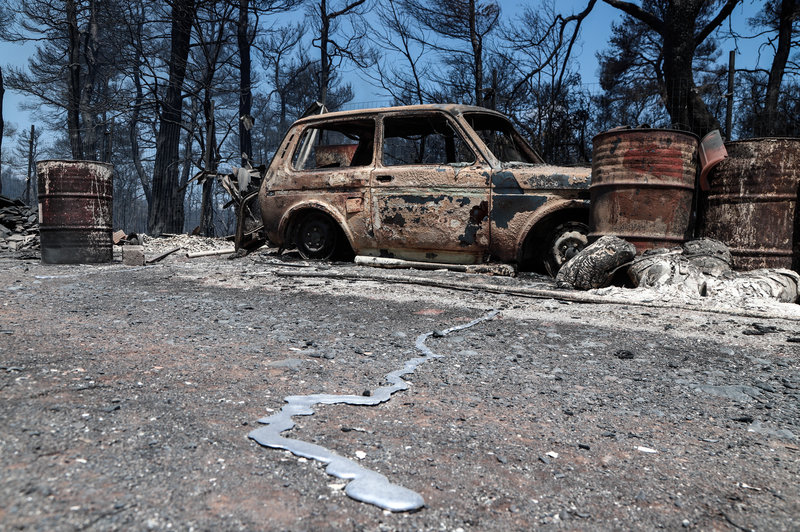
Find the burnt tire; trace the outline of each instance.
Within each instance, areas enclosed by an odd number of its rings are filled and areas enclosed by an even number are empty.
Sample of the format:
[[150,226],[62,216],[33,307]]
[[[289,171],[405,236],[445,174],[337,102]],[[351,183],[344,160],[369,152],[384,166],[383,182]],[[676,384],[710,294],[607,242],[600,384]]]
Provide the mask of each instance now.
[[335,223],[329,216],[318,212],[305,215],[298,224],[295,234],[295,244],[300,255],[305,259],[328,260],[332,258],[340,247],[340,241],[341,237],[339,229]]
[[545,246],[542,253],[541,258],[544,268],[552,277],[556,276],[561,266],[577,254],[588,245],[588,237],[589,229],[587,225],[581,222],[572,221],[560,224],[550,231],[545,239]]

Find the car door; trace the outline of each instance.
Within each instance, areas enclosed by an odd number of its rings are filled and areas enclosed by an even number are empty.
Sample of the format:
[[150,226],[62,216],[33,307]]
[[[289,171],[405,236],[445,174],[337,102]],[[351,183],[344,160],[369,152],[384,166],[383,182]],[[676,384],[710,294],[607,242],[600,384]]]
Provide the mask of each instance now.
[[373,252],[378,255],[410,259],[470,264],[481,262],[489,244],[489,168],[465,139],[458,124],[444,112],[431,111],[384,115],[381,126],[379,157],[371,179],[372,225],[378,249]]

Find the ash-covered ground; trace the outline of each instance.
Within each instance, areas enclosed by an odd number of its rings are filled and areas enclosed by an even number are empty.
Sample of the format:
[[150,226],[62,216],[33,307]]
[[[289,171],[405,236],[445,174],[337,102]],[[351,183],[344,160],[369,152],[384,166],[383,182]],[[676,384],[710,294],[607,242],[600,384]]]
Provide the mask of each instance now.
[[[738,302],[692,304],[640,292],[616,290],[605,302],[575,302],[587,294],[563,291],[565,299],[531,297],[530,289],[553,290],[551,281],[533,275],[512,279],[443,272],[383,271],[346,264],[305,263],[264,250],[232,261],[223,256],[188,259],[182,251],[146,267],[42,265],[32,256],[0,255],[0,418],[0,528],[48,530],[172,529],[217,530],[460,530],[609,529],[797,530],[800,526],[800,305]],[[322,464],[261,446],[246,437],[261,418],[281,410],[286,396],[317,393],[365,395],[386,383],[384,377],[421,353],[414,347],[418,335],[469,322],[493,309],[501,314],[471,328],[427,339],[426,345],[438,355],[405,378],[411,386],[379,406],[317,405],[315,415],[295,417],[296,427],[283,435],[321,445],[423,496],[426,506],[417,512],[391,513],[345,496],[346,481],[327,475]],[[182,244],[150,242],[148,256]]]

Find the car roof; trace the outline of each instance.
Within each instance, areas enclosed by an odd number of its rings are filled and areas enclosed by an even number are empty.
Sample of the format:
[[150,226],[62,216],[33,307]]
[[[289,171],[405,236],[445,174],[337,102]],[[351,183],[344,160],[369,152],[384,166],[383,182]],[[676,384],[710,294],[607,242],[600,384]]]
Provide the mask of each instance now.
[[312,115],[300,119],[295,123],[303,123],[343,118],[361,118],[381,114],[399,114],[432,111],[439,111],[454,115],[471,112],[476,112],[494,115],[507,119],[507,117],[501,113],[487,108],[469,105],[447,103],[449,104],[436,104],[414,105],[399,106],[353,110],[332,112]]

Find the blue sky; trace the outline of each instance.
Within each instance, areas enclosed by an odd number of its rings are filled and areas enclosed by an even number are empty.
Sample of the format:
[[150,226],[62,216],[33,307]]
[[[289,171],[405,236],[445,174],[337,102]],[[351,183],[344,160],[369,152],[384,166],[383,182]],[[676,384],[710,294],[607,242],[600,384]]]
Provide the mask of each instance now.
[[[597,67],[595,53],[606,46],[610,34],[611,24],[621,18],[621,12],[599,1],[593,11],[584,23],[580,46],[576,51],[579,70],[584,83],[588,84],[597,83]],[[7,90],[5,94],[4,107],[4,118],[7,123],[13,123],[19,128],[29,128],[32,118],[31,113],[19,109],[20,104],[26,96]],[[0,64],[7,65],[24,66],[35,49],[34,45],[30,44],[25,46],[7,43],[0,43]],[[736,8],[731,18],[732,27],[743,32],[747,31],[747,18],[751,17],[760,6],[761,2],[756,0],[745,0],[744,4]],[[740,41],[736,62],[738,68],[754,66],[757,59],[756,43],[747,41]],[[356,90],[355,103],[371,101],[388,101],[389,97],[364,83],[354,83]],[[523,7],[531,3],[518,0],[499,0],[503,14],[503,20],[513,18],[515,13],[521,13]],[[584,8],[587,0],[561,0],[557,6],[564,12],[578,12]],[[723,44],[723,57],[720,62],[727,62],[727,51],[734,48],[734,43],[730,41]],[[762,62],[771,60],[771,54],[767,53]]]

